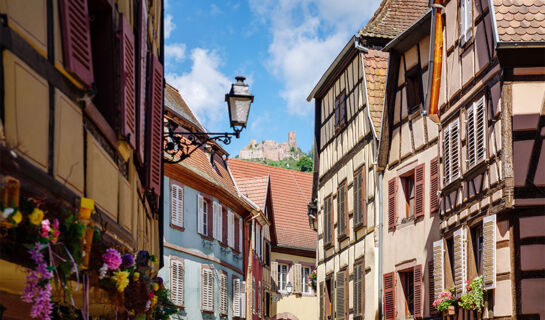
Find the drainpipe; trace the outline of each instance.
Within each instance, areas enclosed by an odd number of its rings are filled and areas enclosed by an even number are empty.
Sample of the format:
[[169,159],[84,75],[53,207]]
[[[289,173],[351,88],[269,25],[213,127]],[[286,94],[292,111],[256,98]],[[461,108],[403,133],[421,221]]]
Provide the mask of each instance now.
[[378,170],[378,194],[379,214],[378,233],[379,231],[378,245],[379,249],[378,250],[378,275],[379,279],[378,284],[378,319],[382,319],[382,301],[383,293],[382,295],[383,288],[382,275],[382,271],[383,239],[383,205],[382,188],[383,172]]

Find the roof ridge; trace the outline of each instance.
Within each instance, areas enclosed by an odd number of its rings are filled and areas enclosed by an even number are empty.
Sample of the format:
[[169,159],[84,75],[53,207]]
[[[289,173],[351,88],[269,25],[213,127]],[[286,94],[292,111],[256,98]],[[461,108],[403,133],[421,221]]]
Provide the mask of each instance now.
[[231,161],[235,161],[247,163],[258,166],[262,166],[280,170],[285,171],[292,173],[294,173],[306,175],[312,175],[312,173],[299,171],[297,170],[290,169],[279,167],[271,166],[266,164],[250,161],[239,159],[232,158],[228,160]]

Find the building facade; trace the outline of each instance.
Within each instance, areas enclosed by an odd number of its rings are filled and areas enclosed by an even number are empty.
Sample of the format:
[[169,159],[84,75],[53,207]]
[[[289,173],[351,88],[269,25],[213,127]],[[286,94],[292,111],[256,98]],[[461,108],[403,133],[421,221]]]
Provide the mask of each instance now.
[[[23,200],[33,199],[45,213],[46,219],[63,221],[65,212],[78,212],[82,197],[94,199],[96,213],[87,225],[96,227],[103,235],[103,243],[129,253],[144,250],[159,256],[161,249],[161,173],[163,74],[163,4],[161,0],[145,1],[128,0],[110,1],[26,1],[4,0],[0,2],[0,171],[2,195],[1,207],[22,205]],[[24,267],[33,268],[28,259],[19,260],[17,251],[26,253],[28,249],[12,244],[5,246],[3,235],[0,261],[2,273],[0,284],[0,300],[7,309],[2,313],[5,318],[27,317],[31,305],[22,302],[20,297],[25,281]],[[90,315],[113,316],[114,310],[106,304],[107,294],[97,289],[87,305]],[[83,292],[80,285],[73,293],[76,300],[81,301]],[[86,267],[93,268],[93,257],[100,257],[98,252],[91,251],[91,263]],[[61,301],[62,297],[53,296],[54,301]]]
[[425,115],[425,103],[429,90],[427,85],[429,80],[429,59],[431,10],[428,11],[410,27],[383,48],[389,55],[386,97],[382,125],[382,134],[378,159],[378,165],[382,174],[382,201],[384,214],[382,218],[382,278],[383,290],[382,295],[384,319],[400,319],[429,318],[438,314],[432,304],[435,299],[433,292],[433,243],[440,239],[439,190],[438,130],[438,126]]
[[543,274],[545,263],[543,258],[545,229],[544,187],[545,153],[542,145],[545,90],[545,50],[543,44],[545,33],[536,26],[544,23],[545,5],[537,0],[522,4],[505,1],[443,1],[446,26],[444,30],[442,74],[439,87],[440,156],[441,162],[440,214],[442,239],[434,243],[435,291],[453,289],[458,298],[468,291],[464,283],[481,276],[486,294],[482,313],[460,309],[456,310],[456,317],[536,319],[545,317],[545,309],[542,300],[545,284]]
[[[195,319],[246,318],[246,275],[245,268],[247,256],[248,244],[245,240],[245,225],[255,208],[250,203],[239,196],[236,186],[231,178],[227,164],[223,159],[225,151],[215,144],[215,151],[207,147],[195,150],[190,157],[177,164],[165,164],[164,190],[165,194],[164,201],[165,214],[164,227],[164,266],[160,272],[170,293],[171,301],[180,309],[174,318],[187,319]],[[177,90],[167,84],[165,94],[165,102],[166,118],[182,126],[182,130],[193,131],[201,130],[201,126]]]
[[309,277],[315,269],[315,232],[308,227],[307,220],[307,204],[309,200],[312,187],[312,174],[243,161],[230,159],[229,166],[241,193],[247,196],[262,209],[270,224],[262,229],[255,223],[257,239],[263,238],[262,243],[256,242],[258,260],[264,264],[262,276],[262,298],[258,300],[263,303],[262,314],[264,319],[290,319],[309,320],[317,318],[317,298],[315,292],[310,285]]

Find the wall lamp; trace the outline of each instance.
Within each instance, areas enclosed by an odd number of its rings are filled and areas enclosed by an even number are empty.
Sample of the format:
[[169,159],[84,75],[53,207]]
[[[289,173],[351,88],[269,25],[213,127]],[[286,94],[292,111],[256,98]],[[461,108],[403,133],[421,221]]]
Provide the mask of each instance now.
[[213,133],[205,132],[190,132],[182,131],[177,123],[169,119],[165,118],[164,123],[165,127],[164,140],[164,151],[166,155],[163,162],[170,163],[178,163],[190,157],[192,153],[210,141],[219,141],[227,145],[231,143],[232,135],[239,139],[240,133],[246,126],[249,114],[251,104],[254,100],[254,96],[250,92],[248,85],[244,83],[245,77],[238,76],[235,78],[238,82],[232,84],[230,92],[224,96],[228,106],[230,125],[234,132]]

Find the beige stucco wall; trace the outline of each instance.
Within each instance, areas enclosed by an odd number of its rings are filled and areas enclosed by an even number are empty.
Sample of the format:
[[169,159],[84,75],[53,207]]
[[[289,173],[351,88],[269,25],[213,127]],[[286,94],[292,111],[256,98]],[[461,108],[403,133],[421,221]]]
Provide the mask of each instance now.
[[[270,315],[272,320],[276,314],[277,315],[288,313],[295,316],[300,320],[313,320],[318,319],[318,298],[314,290],[311,295],[302,294],[280,295],[279,293],[279,300],[271,303],[271,311]],[[279,260],[286,261],[290,261],[294,264],[299,263],[303,263],[312,264],[312,268],[313,270],[316,260],[312,258],[276,252],[271,252],[271,261],[275,261]],[[291,268],[287,279],[293,284],[293,268]]]

